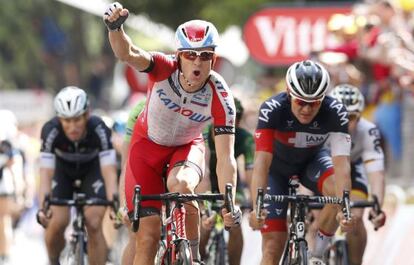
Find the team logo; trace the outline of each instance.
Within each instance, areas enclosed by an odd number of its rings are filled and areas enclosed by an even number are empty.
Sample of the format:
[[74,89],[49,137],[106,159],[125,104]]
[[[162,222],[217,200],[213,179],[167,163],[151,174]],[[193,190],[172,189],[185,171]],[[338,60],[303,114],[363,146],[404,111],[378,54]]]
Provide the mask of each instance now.
[[309,128],[312,129],[320,129],[319,125],[317,121],[315,121],[311,124],[313,125]]
[[288,120],[287,123],[287,128],[292,128],[293,124],[294,121],[292,120]]

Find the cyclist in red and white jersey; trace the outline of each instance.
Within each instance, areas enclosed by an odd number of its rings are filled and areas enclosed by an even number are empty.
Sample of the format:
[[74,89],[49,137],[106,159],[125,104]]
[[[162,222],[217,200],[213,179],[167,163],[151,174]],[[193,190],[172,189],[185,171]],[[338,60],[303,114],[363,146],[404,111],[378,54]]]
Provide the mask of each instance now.
[[[364,108],[364,97],[358,88],[348,84],[340,84],[332,90],[331,95],[347,107],[349,122],[348,126],[352,141],[351,156],[351,175],[352,185],[351,200],[364,200],[368,198],[368,190],[373,195],[377,196],[381,206],[384,198],[385,179],[384,164],[384,154],[381,145],[381,140],[380,133],[375,124],[360,116]],[[367,233],[362,219],[364,210],[356,208],[352,210],[352,216],[356,222],[353,230],[347,233],[347,239],[351,264],[362,264],[363,256],[367,240]],[[384,212],[378,214],[371,209],[370,214],[373,218],[371,220],[377,229],[385,224],[386,217]],[[370,188],[368,189],[368,183]]]
[[[234,158],[234,136],[235,108],[232,94],[223,78],[212,70],[216,57],[214,52],[217,45],[218,33],[214,25],[203,20],[191,20],[179,26],[175,34],[177,47],[175,55],[167,55],[156,52],[148,52],[134,45],[121,26],[112,30],[111,24],[123,20],[129,12],[118,3],[111,3],[103,17],[109,31],[109,39],[115,55],[121,60],[130,64],[140,71],[148,73],[149,81],[145,111],[140,114],[134,128],[126,166],[124,187],[125,199],[124,203],[128,212],[133,210],[132,200],[134,185],[141,185],[143,194],[157,194],[165,192],[162,176],[164,167],[168,164],[167,187],[170,192],[192,193],[202,177],[204,170],[204,145],[201,133],[208,121],[212,120],[215,128],[215,137],[218,160],[217,168],[220,189],[223,193],[226,182],[236,185],[236,162]],[[153,262],[160,236],[160,219],[158,215],[161,206],[161,202],[149,201],[144,203],[140,228],[136,235],[136,251],[134,264],[149,264]],[[199,242],[199,215],[197,203],[189,203],[185,205],[187,211],[186,222],[187,237],[190,241],[193,259],[197,262],[199,258],[198,248]],[[240,221],[241,213],[238,208],[235,214],[225,212],[224,219],[227,226],[236,226]]]

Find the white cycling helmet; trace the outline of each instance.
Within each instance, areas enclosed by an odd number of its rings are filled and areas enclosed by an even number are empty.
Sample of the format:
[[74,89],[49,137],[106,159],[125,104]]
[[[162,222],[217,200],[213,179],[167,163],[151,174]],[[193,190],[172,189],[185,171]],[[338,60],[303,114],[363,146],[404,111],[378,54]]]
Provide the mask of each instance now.
[[195,49],[202,48],[209,48],[207,47],[216,48],[219,36],[218,32],[216,28],[212,23],[202,20],[191,20],[180,25],[177,29],[175,35],[177,50]]
[[56,113],[58,117],[67,118],[71,118],[80,116],[88,110],[89,104],[88,96],[84,90],[74,86],[69,86],[62,89],[56,96],[54,100],[54,105]]
[[365,103],[364,97],[363,95],[358,88],[349,84],[339,84],[331,91],[330,95],[335,98],[346,106],[348,112],[357,112],[361,113],[364,109]]
[[319,100],[323,99],[327,91],[329,85],[330,79],[329,74],[325,68],[321,65],[315,62],[308,60],[304,61],[298,62],[289,67],[286,76],[286,81],[288,88],[288,92],[293,96],[301,99],[305,101],[312,101]]

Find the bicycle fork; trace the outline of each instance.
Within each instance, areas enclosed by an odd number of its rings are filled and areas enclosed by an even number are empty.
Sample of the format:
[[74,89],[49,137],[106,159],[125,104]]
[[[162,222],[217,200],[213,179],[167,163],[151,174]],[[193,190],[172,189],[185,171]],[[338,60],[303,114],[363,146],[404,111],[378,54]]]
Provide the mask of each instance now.
[[[179,246],[182,241],[189,245],[186,234],[185,227],[186,210],[183,204],[177,203],[173,209],[171,217],[167,219],[167,246],[171,251],[171,259],[172,265],[179,259],[178,254],[179,256]],[[191,261],[192,259],[192,254],[190,251]]]

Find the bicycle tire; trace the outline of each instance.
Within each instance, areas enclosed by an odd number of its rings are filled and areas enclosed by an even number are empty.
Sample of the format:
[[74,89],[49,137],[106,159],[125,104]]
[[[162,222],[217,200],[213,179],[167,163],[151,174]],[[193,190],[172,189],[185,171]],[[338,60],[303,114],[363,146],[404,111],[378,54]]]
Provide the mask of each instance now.
[[76,265],[75,252],[75,247],[74,243],[72,243],[67,247],[69,248],[65,253],[61,260],[62,265]]
[[166,256],[167,251],[167,247],[165,242],[161,240],[160,240],[157,252],[155,258],[155,265],[166,265],[167,263],[165,261],[167,254]]
[[342,240],[335,242],[335,265],[349,265],[348,254],[348,247],[346,241]]
[[75,247],[74,251],[75,261],[77,265],[85,265],[85,249],[86,245],[84,241],[83,234],[79,234],[77,240],[76,244],[75,242]]
[[173,264],[176,265],[192,265],[191,251],[188,240],[181,240],[178,245],[177,248],[177,258],[175,263]]
[[291,242],[290,241],[286,241],[282,255],[280,264],[283,265],[289,265],[291,264],[291,260],[289,251],[291,244]]
[[206,264],[211,265],[226,265],[227,263],[227,248],[223,233],[219,233],[214,236],[213,241],[210,248],[209,249],[209,257],[206,263]]
[[307,247],[307,243],[304,241],[299,241],[298,246],[298,256],[297,263],[300,265],[307,265],[308,263]]

